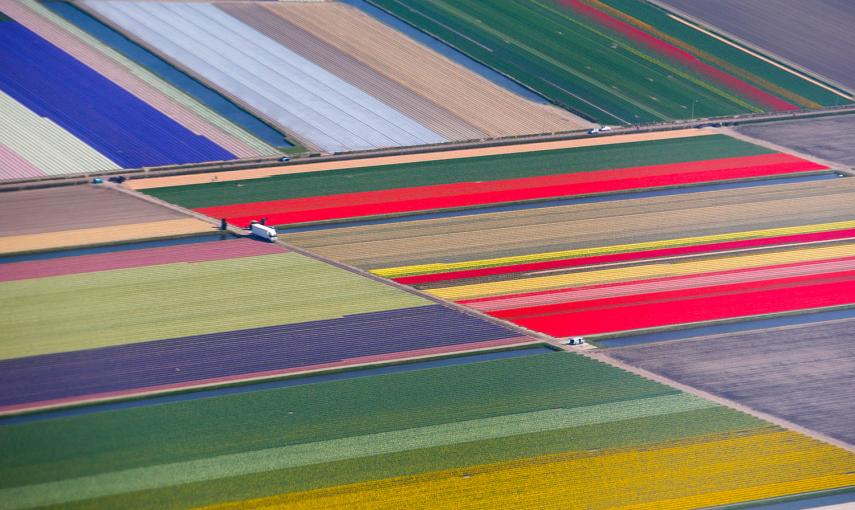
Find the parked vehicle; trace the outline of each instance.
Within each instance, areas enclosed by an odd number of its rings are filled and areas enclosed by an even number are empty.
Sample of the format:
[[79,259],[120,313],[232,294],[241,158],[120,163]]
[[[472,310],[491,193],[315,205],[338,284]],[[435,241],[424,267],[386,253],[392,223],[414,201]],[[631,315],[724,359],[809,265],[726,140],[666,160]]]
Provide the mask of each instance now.
[[584,339],[584,337],[576,336],[574,337],[570,337],[560,342],[563,345],[582,345],[586,343]]
[[252,236],[265,240],[272,242],[276,241],[278,238],[275,228],[267,226],[257,222],[253,222],[250,227],[250,232]]
[[599,127],[588,130],[588,134],[597,134],[610,131],[613,129],[609,126],[601,126]]

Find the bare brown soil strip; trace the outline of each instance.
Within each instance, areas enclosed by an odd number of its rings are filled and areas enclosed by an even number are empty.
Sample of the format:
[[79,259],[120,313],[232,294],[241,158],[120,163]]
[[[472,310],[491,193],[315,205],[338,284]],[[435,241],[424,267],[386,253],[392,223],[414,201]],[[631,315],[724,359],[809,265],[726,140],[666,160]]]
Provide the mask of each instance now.
[[304,57],[376,98],[450,140],[466,140],[486,138],[488,134],[468,123],[451,111],[381,74],[347,54],[342,52],[282,17],[273,15],[262,4],[248,3],[218,3],[219,8]]
[[590,122],[552,106],[538,104],[520,97],[414,41],[352,6],[336,2],[318,3],[272,3],[265,5],[269,10],[310,32],[322,40],[393,80],[454,112],[492,137],[571,130],[590,126]]
[[465,149],[401,155],[308,164],[276,166],[252,169],[176,176],[136,179],[125,183],[126,187],[139,190],[144,189],[214,182],[262,178],[279,175],[398,164],[463,158],[583,147],[680,138],[718,134],[715,130],[680,129],[679,130],[598,137],[593,136],[589,138],[497,146],[473,149]]
[[211,232],[215,230],[214,226],[194,218],[176,219],[142,223],[108,226],[42,233],[0,237],[0,254],[8,254],[70,247],[76,247],[161,238]]
[[0,236],[41,233],[103,226],[107,226],[186,218],[183,214],[156,206],[134,197],[122,194],[105,186],[101,187],[86,185],[4,193],[0,197]]

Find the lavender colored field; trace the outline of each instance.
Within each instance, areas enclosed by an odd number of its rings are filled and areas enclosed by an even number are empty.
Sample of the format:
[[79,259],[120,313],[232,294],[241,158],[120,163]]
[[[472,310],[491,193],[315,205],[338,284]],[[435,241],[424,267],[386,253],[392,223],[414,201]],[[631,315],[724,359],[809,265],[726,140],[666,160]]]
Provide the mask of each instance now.
[[83,256],[72,256],[12,263],[0,265],[0,282],[101,271],[183,262],[188,263],[281,253],[283,249],[278,245],[247,239],[232,239],[214,243],[206,243],[199,246],[191,244],[127,251],[101,253]]
[[611,357],[732,400],[855,445],[855,429],[852,425],[855,411],[855,319],[733,334],[613,349],[608,352]]
[[0,202],[0,236],[8,236],[117,225],[188,218],[186,215],[140,200],[110,189],[87,186],[76,186],[38,190],[32,190],[4,193]]
[[855,41],[852,37],[852,28],[855,24],[855,3],[850,0],[819,0],[807,1],[785,0],[757,0],[753,1],[737,0],[659,0],[664,3],[751,43],[849,87],[855,87]]
[[815,157],[820,158],[846,166],[855,167],[855,115],[850,114],[829,117],[754,124],[748,124],[734,128],[739,132],[748,136],[777,144]]
[[419,307],[351,315],[340,318],[187,337],[0,361],[0,411],[15,410],[74,402],[87,399],[125,396],[140,392],[183,388],[194,385],[236,381],[247,378],[282,374],[301,369],[325,368],[348,363],[400,358],[429,351],[443,352],[492,345],[523,343],[525,339],[499,326],[440,305]]

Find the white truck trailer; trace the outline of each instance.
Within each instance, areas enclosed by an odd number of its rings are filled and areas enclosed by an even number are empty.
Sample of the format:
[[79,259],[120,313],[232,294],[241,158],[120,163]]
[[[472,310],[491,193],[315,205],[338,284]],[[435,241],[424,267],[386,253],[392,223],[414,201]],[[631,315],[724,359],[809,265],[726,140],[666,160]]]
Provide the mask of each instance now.
[[278,239],[276,229],[256,222],[251,224],[250,229],[250,233],[255,237],[266,240],[272,242],[276,241]]

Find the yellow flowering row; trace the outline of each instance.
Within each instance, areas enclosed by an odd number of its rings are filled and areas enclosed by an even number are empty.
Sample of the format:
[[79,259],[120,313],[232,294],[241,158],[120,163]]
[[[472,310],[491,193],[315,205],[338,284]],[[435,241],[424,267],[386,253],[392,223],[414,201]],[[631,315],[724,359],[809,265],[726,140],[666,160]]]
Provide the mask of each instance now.
[[564,453],[342,486],[221,505],[212,508],[374,509],[391,508],[550,508],[573,509],[619,508],[636,510],[693,508],[720,505],[855,485],[855,454],[793,432],[770,427],[750,432],[705,436],[691,440],[620,449]]
[[804,225],[792,227],[785,227],[681,238],[618,245],[549,252],[489,259],[475,260],[450,263],[437,263],[395,267],[371,270],[375,274],[389,278],[394,278],[411,275],[491,267],[568,258],[572,258],[664,248],[720,242],[801,234],[855,228],[855,221],[841,221],[831,223]]
[[425,290],[431,294],[444,299],[459,300],[498,295],[563,288],[667,277],[692,275],[713,272],[837,258],[855,256],[855,244],[832,246],[797,248],[777,252],[743,255],[725,255],[717,258],[679,262],[660,262],[613,269],[605,269],[485,283]]

